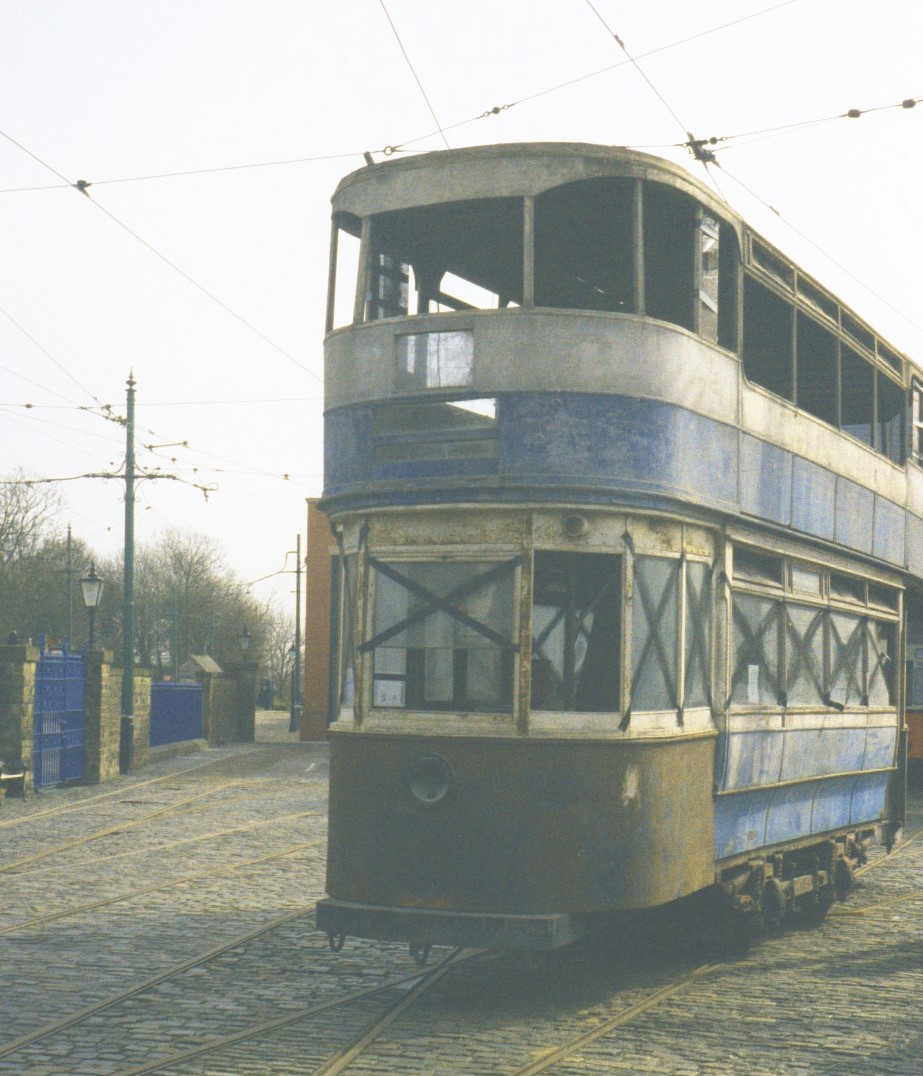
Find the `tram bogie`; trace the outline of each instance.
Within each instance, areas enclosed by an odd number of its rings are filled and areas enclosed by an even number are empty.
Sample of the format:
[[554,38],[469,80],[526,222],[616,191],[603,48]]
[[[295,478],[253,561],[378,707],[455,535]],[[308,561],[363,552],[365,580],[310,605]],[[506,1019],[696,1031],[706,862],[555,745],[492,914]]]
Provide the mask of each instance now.
[[[905,359],[680,169],[630,151],[581,146],[512,146],[433,154],[354,172],[336,191],[328,318],[325,506],[337,538],[340,608],[335,644],[337,705],[332,728],[327,898],[318,905],[317,923],[338,945],[345,934],[409,942],[420,953],[428,944],[552,947],[572,941],[605,917],[702,897],[739,922],[779,925],[793,912],[819,919],[845,893],[877,827],[889,847],[903,822],[905,639],[923,636],[923,514],[923,455],[909,438],[910,368]],[[348,237],[359,243],[344,286]]]

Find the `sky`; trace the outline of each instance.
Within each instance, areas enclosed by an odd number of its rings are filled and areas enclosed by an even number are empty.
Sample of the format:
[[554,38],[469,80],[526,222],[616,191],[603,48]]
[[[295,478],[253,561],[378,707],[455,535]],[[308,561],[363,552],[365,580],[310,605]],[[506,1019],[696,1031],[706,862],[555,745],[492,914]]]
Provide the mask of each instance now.
[[[122,482],[78,475],[118,472],[124,457],[124,430],[98,413],[106,405],[123,414],[126,379],[136,378],[138,465],[182,480],[144,480],[138,487],[136,538],[147,543],[172,525],[216,538],[238,578],[255,582],[253,594],[284,609],[293,603],[292,549],[305,524],[305,500],[322,490],[323,337],[331,194],[340,178],[391,145],[398,155],[501,142],[560,141],[632,146],[680,163],[699,179],[712,181],[681,144],[690,132],[698,138],[750,135],[716,144],[719,166],[709,170],[723,197],[755,227],[904,351],[923,364],[923,219],[917,194],[923,169],[923,108],[883,107],[923,96],[923,7],[911,0],[718,0],[623,3],[610,0],[335,0],[0,0],[0,473],[63,479],[64,521],[101,556],[119,552],[124,512]],[[815,125],[853,109],[881,109]],[[613,33],[639,62],[631,65]]]

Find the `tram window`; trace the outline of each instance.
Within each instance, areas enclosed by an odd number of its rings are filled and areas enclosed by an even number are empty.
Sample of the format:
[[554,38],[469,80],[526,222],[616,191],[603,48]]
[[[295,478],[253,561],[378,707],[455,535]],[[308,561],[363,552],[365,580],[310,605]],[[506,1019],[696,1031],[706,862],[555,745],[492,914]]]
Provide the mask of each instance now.
[[342,597],[341,632],[340,652],[341,656],[339,701],[342,706],[353,706],[355,694],[355,636],[357,560],[355,553],[345,556],[343,563],[343,574],[341,590]]
[[499,450],[497,427],[497,402],[495,398],[377,405],[373,413],[373,425],[376,465],[405,461],[497,458]]
[[853,339],[868,350],[874,353],[875,347],[875,339],[872,333],[867,329],[852,315],[844,310],[842,314],[842,327]]
[[863,682],[863,653],[864,619],[858,616],[833,611],[829,616],[830,632],[830,700],[843,708],[863,705],[865,692]]
[[683,707],[687,709],[710,706],[711,630],[711,574],[709,565],[701,562],[688,561],[685,566],[686,601],[685,606],[685,669]]
[[923,388],[918,380],[914,379],[911,392],[911,450],[914,461],[919,465],[923,466]]
[[896,611],[898,607],[898,600],[899,592],[890,588],[870,583],[868,586],[868,601],[870,605],[874,605],[891,610]]
[[457,387],[471,384],[473,376],[473,334],[469,331],[453,331],[409,334],[397,337],[396,388],[436,388]]
[[738,298],[740,283],[740,259],[738,239],[734,228],[724,222],[720,224],[719,267],[718,322],[718,345],[736,353],[739,349],[738,328]]
[[789,604],[787,608],[785,641],[786,661],[786,705],[791,706],[823,706],[826,702],[824,666],[825,636],[824,625],[828,611],[814,607],[805,607]]
[[810,317],[798,312],[796,316],[797,326],[797,406],[835,427],[838,425],[838,407],[837,394],[838,374],[837,341],[835,336]]
[[733,666],[731,702],[738,706],[776,705],[780,704],[779,663],[779,615],[782,607],[780,601],[743,593],[735,593],[733,597]]
[[844,344],[841,349],[841,429],[868,445],[872,445],[872,433],[874,382],[875,372],[871,365],[850,347]]
[[643,556],[635,559],[634,566],[632,613],[632,677],[631,710],[636,711],[654,711],[677,710],[679,702],[677,684],[678,638],[678,592],[681,561],[664,558]]
[[783,571],[784,563],[782,558],[777,556],[741,546],[734,546],[734,579],[750,582],[783,586]]
[[717,343],[719,332],[719,278],[720,226],[717,220],[703,213],[699,222],[699,251],[700,265],[699,288],[699,334],[708,340]]
[[894,683],[893,666],[895,628],[893,624],[874,621],[867,621],[867,680],[866,689],[867,705],[874,707],[882,706],[887,707],[894,704]]
[[694,282],[695,264],[696,206],[691,199],[669,188],[655,184],[645,184],[644,191],[644,271],[645,314],[693,330],[695,323],[695,301]]
[[817,597],[822,594],[822,574],[816,570],[793,564],[791,568],[791,589],[797,591]]
[[865,585],[863,581],[854,577],[831,573],[830,578],[830,592],[831,598],[865,604]]
[[876,447],[880,452],[896,463],[903,463],[905,393],[901,387],[881,372],[877,372],[877,397],[878,419]]
[[531,674],[531,704],[533,709],[551,711],[614,712],[619,709],[619,660],[621,581],[620,558],[612,555],[536,551],[534,563]]
[[509,711],[512,706],[515,643],[513,639],[513,599],[516,562],[379,562],[370,556],[369,563],[375,570],[374,636],[362,646],[373,654],[373,704],[377,707],[428,710]]
[[621,179],[597,178],[555,188],[540,195],[535,202],[535,305],[548,307],[616,312],[633,310],[634,295],[633,278],[633,182]]
[[792,308],[790,304],[750,276],[746,276],[744,284],[743,370],[749,380],[788,400],[792,400]]
[[336,269],[334,279],[334,292],[332,305],[333,317],[332,328],[338,328],[353,323],[359,262],[360,246],[359,234],[360,222],[352,218],[349,227],[339,226],[336,235]]
[[518,198],[500,198],[432,205],[381,214],[372,221],[372,285],[375,281],[376,260],[385,257],[404,267],[405,280],[398,281],[395,293],[401,300],[406,283],[406,302],[393,304],[388,312],[380,315],[373,304],[366,312],[367,319],[404,313],[421,314],[445,310],[497,308],[522,303],[523,279],[523,201]]
[[410,282],[410,265],[398,257],[374,250],[371,261],[368,289],[366,295],[365,319],[369,321],[408,315],[409,310]]
[[838,303],[805,278],[799,274],[797,288],[799,296],[808,303],[817,311],[823,314],[833,322],[838,323]]

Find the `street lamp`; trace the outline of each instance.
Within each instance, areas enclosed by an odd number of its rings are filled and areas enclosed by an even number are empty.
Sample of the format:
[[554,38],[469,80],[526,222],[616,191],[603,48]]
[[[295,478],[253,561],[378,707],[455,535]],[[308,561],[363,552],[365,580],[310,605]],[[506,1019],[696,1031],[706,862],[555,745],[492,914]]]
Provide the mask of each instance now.
[[88,574],[80,579],[83,601],[88,611],[89,621],[89,632],[88,649],[93,649],[95,642],[94,632],[95,620],[95,613],[101,599],[105,581],[97,575],[95,569],[95,562],[91,562]]
[[244,626],[238,638],[238,642],[242,653],[246,655],[249,649],[251,641],[251,636],[246,626]]

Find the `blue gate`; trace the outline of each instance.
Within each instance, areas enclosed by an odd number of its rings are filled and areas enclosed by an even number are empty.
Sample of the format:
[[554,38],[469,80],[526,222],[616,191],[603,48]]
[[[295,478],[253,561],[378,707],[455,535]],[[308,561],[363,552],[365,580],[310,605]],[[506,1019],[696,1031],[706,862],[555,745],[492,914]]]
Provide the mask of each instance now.
[[83,653],[69,651],[66,644],[61,650],[46,649],[45,638],[40,637],[40,657],[36,669],[33,721],[34,734],[33,753],[34,786],[38,788],[49,787],[82,779],[84,774],[84,729],[85,665]]
[[198,738],[202,738],[202,704],[203,686],[197,683],[163,682],[152,684],[151,691],[150,728],[150,746],[156,746]]

